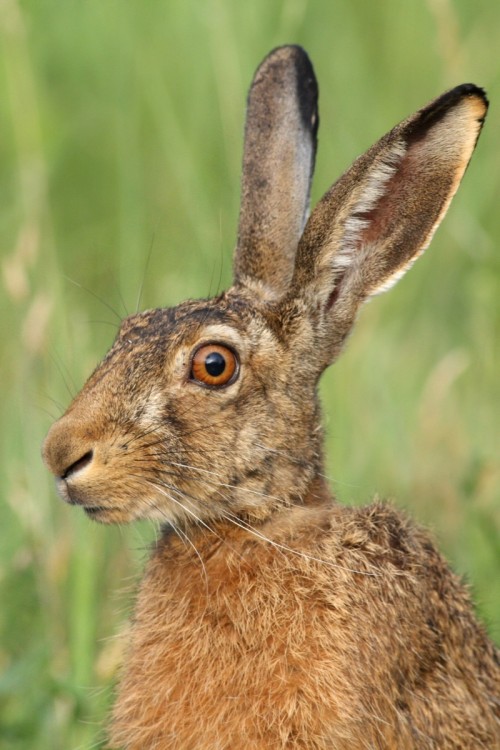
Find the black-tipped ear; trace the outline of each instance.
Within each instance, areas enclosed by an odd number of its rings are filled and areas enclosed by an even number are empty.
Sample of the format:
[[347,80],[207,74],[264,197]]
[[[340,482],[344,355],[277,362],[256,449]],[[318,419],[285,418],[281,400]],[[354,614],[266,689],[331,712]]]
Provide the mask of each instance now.
[[234,264],[235,284],[250,286],[262,296],[272,298],[280,297],[287,289],[292,277],[297,246],[307,217],[310,186],[314,165],[318,122],[317,105],[318,92],[314,71],[306,53],[299,46],[287,46],[276,49],[267,56],[256,72],[249,92],[245,134],[241,203],[237,245]]
[[324,197],[312,213],[298,248],[295,273],[289,296],[306,298],[322,330],[327,353],[325,365],[334,358],[353,323],[357,310],[365,299],[388,288],[400,278],[429,244],[458,187],[472,154],[486,114],[488,103],[484,92],[472,84],[465,84],[446,93],[398,125],[356,161]]

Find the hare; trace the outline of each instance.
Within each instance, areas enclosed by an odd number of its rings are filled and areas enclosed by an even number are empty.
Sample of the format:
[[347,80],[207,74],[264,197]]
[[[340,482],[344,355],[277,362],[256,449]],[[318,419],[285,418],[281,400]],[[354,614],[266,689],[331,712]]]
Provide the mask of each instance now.
[[63,499],[101,523],[122,523],[146,517],[163,521],[162,535],[151,554],[139,592],[109,733],[110,746],[134,750],[276,750],[280,748],[326,750],[500,748],[500,668],[498,654],[475,617],[467,589],[446,564],[427,534],[391,505],[378,501],[359,509],[337,504],[324,480],[321,417],[317,394],[318,377],[340,352],[363,302],[397,281],[428,245],[460,182],[477,141],[487,109],[485,92],[470,83],[456,87],[403,121],[354,162],[307,217],[318,124],[316,79],[306,52],[294,45],[272,51],[257,69],[249,94],[243,162],[242,195],[232,288],[213,299],[186,302],[173,309],[154,309],[125,318],[112,348],[45,440],[43,454]]

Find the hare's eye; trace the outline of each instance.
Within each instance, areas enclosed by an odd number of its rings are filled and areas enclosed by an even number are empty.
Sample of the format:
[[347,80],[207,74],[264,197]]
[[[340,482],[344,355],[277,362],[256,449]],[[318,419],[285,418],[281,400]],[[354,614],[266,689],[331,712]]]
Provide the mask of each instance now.
[[195,351],[192,359],[190,376],[192,380],[206,386],[216,387],[228,385],[235,380],[238,374],[238,361],[234,352],[227,347],[221,344],[208,344],[202,346]]

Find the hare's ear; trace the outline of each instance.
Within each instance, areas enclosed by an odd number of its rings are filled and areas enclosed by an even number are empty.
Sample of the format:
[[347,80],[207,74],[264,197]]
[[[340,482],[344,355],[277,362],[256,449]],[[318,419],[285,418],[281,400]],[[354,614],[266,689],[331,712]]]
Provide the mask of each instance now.
[[303,298],[318,327],[316,339],[323,349],[325,366],[334,358],[353,323],[360,304],[369,297],[387,289],[401,277],[428,245],[434,232],[444,215],[465,171],[479,135],[488,105],[484,91],[471,84],[465,84],[446,93],[397,126],[357,160],[322,199],[311,215],[298,248],[295,272],[288,297]]
[[278,298],[286,291],[292,278],[297,247],[307,218],[310,186],[314,165],[318,121],[317,106],[317,86],[313,68],[304,50],[297,46],[287,46],[276,49],[267,56],[256,71],[248,97],[243,164],[242,191],[237,245],[234,266],[235,284],[252,287],[261,297]]

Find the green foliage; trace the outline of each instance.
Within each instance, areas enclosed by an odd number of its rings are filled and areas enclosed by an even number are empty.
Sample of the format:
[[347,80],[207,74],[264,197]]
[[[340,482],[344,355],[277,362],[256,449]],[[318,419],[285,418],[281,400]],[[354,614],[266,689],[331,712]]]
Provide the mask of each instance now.
[[205,296],[229,284],[237,214],[245,94],[255,66],[269,49],[284,42],[301,42],[310,52],[320,81],[322,126],[314,198],[318,198],[348,163],[394,123],[451,85],[470,80],[486,87],[494,104],[470,169],[432,248],[395,290],[366,307],[347,352],[323,383],[331,477],[342,502],[366,502],[375,491],[394,498],[432,528],[457,569],[469,575],[481,613],[496,638],[500,638],[499,516],[500,290],[499,133],[500,65],[497,49],[500,5],[489,1],[443,0],[374,3],[367,0],[253,0],[248,4],[225,0],[4,0],[0,6],[0,107],[1,287],[2,439],[0,523],[0,746],[2,750],[90,748],[99,746],[100,725],[107,709],[121,646],[112,636],[124,628],[132,589],[153,530],[147,525],[125,530],[93,526],[58,500],[38,454],[40,443],[53,418],[59,415],[111,342],[119,316],[138,307],[171,305],[188,296]]

